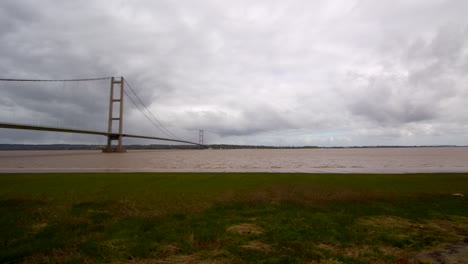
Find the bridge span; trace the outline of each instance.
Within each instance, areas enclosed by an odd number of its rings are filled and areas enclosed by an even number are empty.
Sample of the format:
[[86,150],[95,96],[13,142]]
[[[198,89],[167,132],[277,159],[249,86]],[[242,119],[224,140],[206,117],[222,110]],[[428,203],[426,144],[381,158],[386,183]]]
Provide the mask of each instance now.
[[112,133],[97,131],[85,130],[64,128],[41,126],[23,124],[7,123],[0,122],[0,128],[14,129],[31,130],[42,131],[57,132],[72,133],[85,134],[100,135],[108,137],[117,138],[120,136],[125,137],[137,138],[159,140],[163,141],[167,141],[190,144],[199,145],[201,144],[193,142],[175,139],[163,138],[159,137],[143,136],[139,135],[125,134]]
[[[0,79],[0,81],[16,82],[72,82],[93,81],[110,79],[110,94],[109,101],[108,132],[76,129],[33,125],[14,123],[0,122],[0,128],[30,130],[69,133],[100,135],[107,137],[107,147],[102,150],[105,152],[125,152],[122,141],[122,138],[126,137],[148,139],[175,142],[202,146],[203,144],[202,134],[200,134],[200,143],[197,143],[179,139],[167,130],[160,130],[170,137],[172,136],[175,138],[168,138],[148,136],[128,134],[123,134],[123,113],[124,95],[126,95],[135,105],[149,120],[153,125],[157,126],[154,121],[155,120],[164,128],[160,121],[151,113],[126,80],[122,77],[102,77],[104,78],[82,79],[60,80],[46,80],[24,79]],[[124,90],[124,85],[128,87],[136,97],[143,107],[150,115],[154,120],[151,120],[148,116],[132,99]],[[113,140],[118,142],[117,147],[112,144]]]

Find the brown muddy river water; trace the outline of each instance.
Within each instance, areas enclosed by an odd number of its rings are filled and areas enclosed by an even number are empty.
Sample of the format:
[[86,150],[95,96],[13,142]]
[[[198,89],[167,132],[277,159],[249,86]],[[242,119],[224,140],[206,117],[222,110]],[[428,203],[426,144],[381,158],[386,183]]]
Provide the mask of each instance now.
[[436,148],[372,148],[350,149],[278,149],[274,150],[256,149],[220,150],[130,150],[126,153],[103,153],[99,151],[0,151],[0,172],[295,172],[318,173],[411,173],[434,172],[468,172],[468,147],[438,147]]

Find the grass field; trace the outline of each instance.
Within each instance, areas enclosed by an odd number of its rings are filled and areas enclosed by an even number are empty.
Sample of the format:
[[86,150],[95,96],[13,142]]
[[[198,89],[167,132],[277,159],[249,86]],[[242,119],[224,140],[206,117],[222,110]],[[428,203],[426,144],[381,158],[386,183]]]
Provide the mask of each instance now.
[[332,174],[211,173],[136,173],[110,174],[0,174],[0,263],[323,263],[333,264],[348,263],[403,263],[417,253],[445,243],[454,243],[468,236],[468,205],[465,197],[451,195],[455,193],[468,194],[468,174],[363,175]]

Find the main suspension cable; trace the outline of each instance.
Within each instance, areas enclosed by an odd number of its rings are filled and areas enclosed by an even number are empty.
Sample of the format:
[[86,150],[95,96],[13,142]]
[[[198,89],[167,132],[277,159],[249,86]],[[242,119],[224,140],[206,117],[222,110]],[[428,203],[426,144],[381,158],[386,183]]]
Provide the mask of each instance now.
[[106,80],[113,78],[111,77],[101,77],[97,78],[93,78],[73,79],[20,79],[4,78],[0,78],[0,81],[9,81],[28,82],[67,82],[86,81]]
[[128,93],[124,90],[125,95],[128,97],[133,104],[134,105],[135,105],[140,112],[142,112],[145,117],[157,128],[168,137],[172,137],[173,136],[167,133],[162,129],[155,124],[150,118],[141,108],[132,98],[133,97],[130,97]]
[[[154,119],[152,121],[148,116],[141,108],[137,106],[137,107],[153,125],[160,130],[166,135],[173,138],[178,139],[178,137],[176,136],[163,125],[161,121],[158,120],[154,115],[143,102],[128,82],[124,79],[126,84],[132,92],[139,102],[144,108],[149,115]],[[127,93],[126,92],[127,97],[129,97],[132,102],[136,105],[135,103]],[[156,124],[158,122],[159,126]]]

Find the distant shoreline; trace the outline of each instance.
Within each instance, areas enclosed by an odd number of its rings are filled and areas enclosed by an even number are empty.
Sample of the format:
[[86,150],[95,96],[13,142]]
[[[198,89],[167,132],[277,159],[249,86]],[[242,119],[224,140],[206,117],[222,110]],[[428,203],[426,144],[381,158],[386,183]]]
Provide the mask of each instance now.
[[[333,146],[329,147],[319,146],[270,146],[258,145],[260,146],[252,145],[237,145],[219,144],[205,145],[202,147],[194,145],[157,145],[124,145],[125,149],[132,150],[147,150],[170,149],[181,149],[185,150],[190,149],[264,149],[342,149],[365,148],[427,148],[450,147],[466,147],[468,146],[448,145],[416,145],[412,146],[398,145],[387,145],[379,146],[381,145],[369,146]],[[71,144],[0,144],[0,151],[14,151],[23,150],[27,151],[36,150],[100,150],[104,148],[104,145]]]

